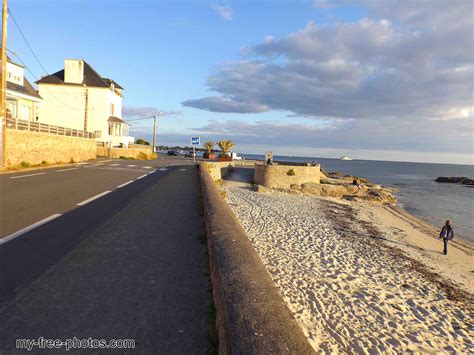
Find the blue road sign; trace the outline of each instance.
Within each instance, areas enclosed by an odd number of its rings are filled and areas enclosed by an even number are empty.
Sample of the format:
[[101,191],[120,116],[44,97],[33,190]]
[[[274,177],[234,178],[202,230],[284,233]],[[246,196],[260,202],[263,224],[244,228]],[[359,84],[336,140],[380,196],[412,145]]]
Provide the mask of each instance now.
[[191,144],[194,145],[199,145],[200,143],[200,137],[191,137]]

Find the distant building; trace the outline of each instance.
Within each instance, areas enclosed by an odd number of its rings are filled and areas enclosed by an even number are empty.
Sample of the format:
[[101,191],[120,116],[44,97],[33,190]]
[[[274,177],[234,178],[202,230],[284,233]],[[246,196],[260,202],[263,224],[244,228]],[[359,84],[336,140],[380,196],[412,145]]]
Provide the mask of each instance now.
[[24,67],[21,65],[13,62],[8,58],[6,66],[7,75],[6,76],[7,85],[6,98],[7,99],[6,106],[7,111],[6,112],[7,118],[12,118],[30,121],[35,121],[37,118],[39,105],[42,100],[38,93],[31,84],[24,76]]
[[103,142],[111,142],[112,146],[127,145],[135,140],[129,136],[129,125],[122,118],[122,96],[123,88],[113,80],[100,76],[85,60],[68,59],[64,60],[64,69],[43,78],[37,81],[39,94],[43,99],[39,113],[39,122],[47,124],[94,132],[97,140]]

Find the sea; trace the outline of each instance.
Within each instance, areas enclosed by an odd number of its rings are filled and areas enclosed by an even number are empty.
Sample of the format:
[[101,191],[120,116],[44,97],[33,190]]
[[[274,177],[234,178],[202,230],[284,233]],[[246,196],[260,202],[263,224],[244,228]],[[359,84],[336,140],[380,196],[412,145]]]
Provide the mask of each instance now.
[[[323,158],[295,157],[284,156],[273,156],[274,161],[303,162],[317,161],[326,171],[336,171],[346,174],[366,178],[375,183],[396,188],[399,190],[396,194],[399,207],[435,226],[441,228],[447,219],[451,220],[456,236],[474,242],[474,187],[469,187],[457,184],[443,183],[435,183],[435,178],[442,176],[460,176],[474,178],[474,165],[468,165],[423,163],[362,160],[346,160]],[[241,154],[244,158],[263,160],[264,155]]]

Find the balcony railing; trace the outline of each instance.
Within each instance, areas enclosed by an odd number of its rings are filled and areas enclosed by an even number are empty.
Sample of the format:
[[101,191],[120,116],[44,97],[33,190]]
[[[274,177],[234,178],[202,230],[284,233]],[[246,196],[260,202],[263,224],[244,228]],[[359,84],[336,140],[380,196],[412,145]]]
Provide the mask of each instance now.
[[51,125],[43,123],[31,121],[12,118],[7,118],[7,128],[11,129],[31,131],[33,132],[44,133],[59,135],[92,139],[96,138],[96,133],[59,126]]

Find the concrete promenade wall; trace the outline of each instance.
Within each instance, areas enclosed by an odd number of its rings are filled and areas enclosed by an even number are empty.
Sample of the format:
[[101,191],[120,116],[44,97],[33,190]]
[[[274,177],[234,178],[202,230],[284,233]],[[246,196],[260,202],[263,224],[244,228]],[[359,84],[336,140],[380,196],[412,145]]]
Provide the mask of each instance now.
[[72,158],[76,162],[85,161],[96,158],[97,149],[95,140],[82,138],[35,132],[20,130],[6,129],[6,144],[5,148],[6,158],[6,166],[10,167],[18,165],[23,161],[32,164],[41,164],[43,160],[49,163],[64,162],[70,162]]
[[216,307],[216,322],[219,338],[219,354],[313,354],[314,352],[307,339],[291,314],[250,241],[226,201],[221,198],[220,193],[209,172],[202,164],[200,168],[200,177],[210,260],[211,278],[214,302]]
[[138,158],[141,152],[149,157],[152,153],[152,148],[148,146],[144,146],[129,148],[113,148],[103,147],[97,146],[97,156],[110,158],[117,159],[121,157],[121,156],[133,158]]
[[277,165],[273,165],[255,164],[254,183],[260,185],[270,188],[288,188],[293,184],[302,185],[300,184],[312,182],[319,184],[321,175],[320,165],[310,166],[299,166]]

